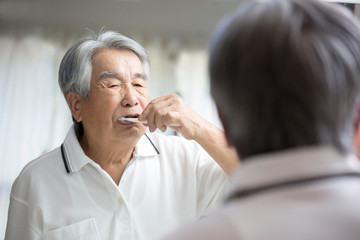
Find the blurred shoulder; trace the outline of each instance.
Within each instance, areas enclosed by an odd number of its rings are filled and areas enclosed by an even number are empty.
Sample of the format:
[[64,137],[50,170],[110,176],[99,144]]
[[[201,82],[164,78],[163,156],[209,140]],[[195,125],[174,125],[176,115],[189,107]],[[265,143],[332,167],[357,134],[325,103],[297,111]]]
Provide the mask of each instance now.
[[215,214],[201,218],[197,221],[181,228],[167,236],[162,239],[165,240],[180,240],[184,239],[191,240],[205,239],[209,240],[228,239],[235,240],[240,238],[239,234],[235,226],[230,219],[226,215],[219,212],[215,213]]

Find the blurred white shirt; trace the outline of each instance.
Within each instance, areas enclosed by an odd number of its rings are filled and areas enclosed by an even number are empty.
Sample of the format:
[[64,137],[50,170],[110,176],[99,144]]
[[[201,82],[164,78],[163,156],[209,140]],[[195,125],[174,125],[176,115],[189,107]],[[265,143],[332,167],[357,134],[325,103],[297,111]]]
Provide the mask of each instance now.
[[[356,240],[360,239],[360,174],[359,160],[353,155],[343,156],[333,148],[327,147],[314,147],[312,148],[302,148],[258,156],[247,159],[235,173],[232,179],[232,185],[229,196],[239,191],[244,192],[243,196],[231,200],[221,209],[202,219],[181,229],[165,238],[169,240],[176,240],[185,239],[189,240],[202,239],[213,240],[217,239],[226,240],[266,240]],[[279,185],[288,183],[294,180],[303,180],[306,179],[313,179],[295,184]],[[334,176],[321,179],[314,179],[322,176]],[[279,186],[272,188],[265,188],[271,185]]]
[[36,239],[72,239],[81,240],[104,239],[108,240],[115,239],[154,239],[186,222],[197,218],[216,205],[222,198],[224,190],[228,182],[228,178],[214,160],[194,141],[189,141],[179,137],[170,137],[159,134],[148,134],[151,141],[144,135],[137,144],[132,158],[125,170],[118,187],[112,179],[100,166],[85,155],[75,135],[75,130],[71,128],[64,142],[64,159],[60,147],[30,162],[22,171],[14,183],[11,191],[8,221],[5,240]]

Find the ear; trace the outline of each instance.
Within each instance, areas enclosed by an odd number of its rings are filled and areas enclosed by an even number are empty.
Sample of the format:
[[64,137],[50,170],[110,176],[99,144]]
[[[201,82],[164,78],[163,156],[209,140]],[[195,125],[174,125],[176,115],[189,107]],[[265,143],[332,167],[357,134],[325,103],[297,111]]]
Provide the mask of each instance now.
[[218,105],[216,103],[216,106],[219,118],[223,126],[225,134],[226,139],[229,146],[233,146],[232,142],[230,138],[227,122],[224,115]]
[[69,93],[68,93],[66,97],[67,103],[74,118],[77,122],[81,122],[82,121],[81,110],[82,104],[83,106],[84,99],[80,94],[71,92]]

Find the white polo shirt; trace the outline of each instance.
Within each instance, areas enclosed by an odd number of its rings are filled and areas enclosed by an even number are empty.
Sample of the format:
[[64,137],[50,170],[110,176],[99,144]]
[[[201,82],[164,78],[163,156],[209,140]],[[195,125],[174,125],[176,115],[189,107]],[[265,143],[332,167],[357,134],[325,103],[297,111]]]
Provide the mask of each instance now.
[[85,240],[100,239],[108,240],[133,239],[155,239],[188,221],[197,218],[221,201],[228,179],[225,174],[217,164],[196,142],[173,136],[169,137],[158,133],[144,135],[137,144],[132,158],[124,172],[118,186],[112,179],[100,166],[85,155],[76,137],[74,129],[71,128],[63,144],[63,149],[58,148],[30,162],[22,171],[14,183],[11,191],[8,221],[5,240],[58,239],[68,239]]

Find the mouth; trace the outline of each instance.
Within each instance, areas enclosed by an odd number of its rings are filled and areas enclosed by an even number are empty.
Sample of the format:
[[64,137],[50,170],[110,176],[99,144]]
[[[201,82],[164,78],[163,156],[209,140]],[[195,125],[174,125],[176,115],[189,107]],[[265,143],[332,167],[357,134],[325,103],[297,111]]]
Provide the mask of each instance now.
[[137,118],[141,115],[139,114],[129,114],[124,116],[123,116],[117,119],[119,120],[116,121],[122,125],[128,126],[130,125],[134,125],[138,123],[132,122],[125,120],[125,118]]
[[141,115],[139,114],[131,114],[123,116],[123,118],[137,118]]

